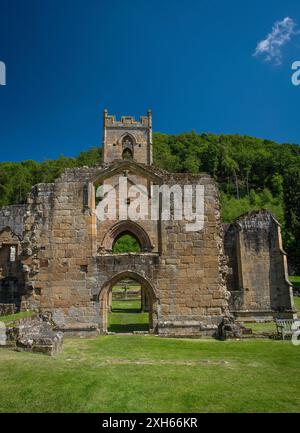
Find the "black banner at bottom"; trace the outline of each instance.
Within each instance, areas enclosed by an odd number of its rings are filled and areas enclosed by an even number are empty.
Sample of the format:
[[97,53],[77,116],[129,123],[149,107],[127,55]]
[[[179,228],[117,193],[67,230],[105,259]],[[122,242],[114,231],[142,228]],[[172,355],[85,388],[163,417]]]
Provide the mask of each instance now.
[[81,427],[85,430],[92,427],[94,429],[93,433],[97,432],[116,431],[132,432],[141,431],[167,431],[205,432],[209,429],[220,427],[224,430],[230,429],[231,433],[235,431],[241,431],[241,426],[240,422],[249,429],[259,427],[260,423],[267,421],[269,426],[271,423],[279,427],[282,420],[285,423],[299,421],[299,414],[240,414],[219,413],[199,414],[184,413],[180,414],[166,413],[118,413],[114,414],[110,413],[81,413],[69,414],[71,413],[59,414],[38,413],[36,414],[0,414],[0,419],[1,427],[13,425],[14,429],[18,426],[22,427],[29,426],[32,433],[36,430],[40,432],[43,427],[55,429],[67,424],[68,429],[73,428],[77,429]]

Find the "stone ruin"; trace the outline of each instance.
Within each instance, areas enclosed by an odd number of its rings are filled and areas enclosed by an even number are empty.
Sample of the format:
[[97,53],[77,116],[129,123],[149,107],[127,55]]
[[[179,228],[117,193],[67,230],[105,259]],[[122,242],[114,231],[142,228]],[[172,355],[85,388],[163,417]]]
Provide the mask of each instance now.
[[[129,115],[117,120],[105,110],[103,118],[103,165],[68,169],[52,183],[34,185],[25,205],[4,206],[0,211],[0,311],[33,309],[49,316],[59,330],[70,335],[107,334],[112,287],[123,279],[133,280],[140,284],[148,306],[150,332],[170,336],[217,336],[224,323],[228,327],[233,318],[239,321],[272,320],[274,316],[295,317],[291,283],[288,279],[286,255],[282,248],[280,225],[268,211],[257,211],[242,216],[230,225],[222,225],[220,219],[219,191],[215,181],[207,174],[172,173],[156,168],[152,162],[152,115],[150,111],[138,121]],[[196,231],[186,231],[186,220],[176,220],[171,210],[171,218],[166,221],[161,218],[161,207],[157,221],[148,219],[137,221],[115,219],[99,220],[96,215],[97,186],[106,184],[117,185],[118,176],[126,177],[129,185],[143,185],[146,191],[145,198],[151,206],[151,185],[202,185],[204,189],[204,228]],[[114,243],[124,234],[130,234],[136,238],[141,248],[139,253],[118,254],[113,252]],[[128,206],[131,200],[124,202],[121,197],[122,206]]]
[[37,315],[32,317],[28,317],[6,324],[0,321],[0,346],[20,351],[27,351],[36,353],[40,353],[52,356],[62,351],[63,343],[63,333],[55,330],[55,324],[51,323],[47,316]]

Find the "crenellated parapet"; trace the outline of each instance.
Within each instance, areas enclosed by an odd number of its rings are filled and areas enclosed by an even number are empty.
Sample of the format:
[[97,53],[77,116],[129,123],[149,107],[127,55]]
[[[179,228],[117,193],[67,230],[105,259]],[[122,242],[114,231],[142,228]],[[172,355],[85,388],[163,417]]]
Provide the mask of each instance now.
[[146,116],[140,116],[139,121],[137,119],[136,121],[134,116],[121,116],[121,120],[117,120],[115,115],[109,115],[107,110],[104,110],[104,114],[103,116],[104,122],[104,127],[131,128],[147,128],[152,127],[152,113],[149,109]]

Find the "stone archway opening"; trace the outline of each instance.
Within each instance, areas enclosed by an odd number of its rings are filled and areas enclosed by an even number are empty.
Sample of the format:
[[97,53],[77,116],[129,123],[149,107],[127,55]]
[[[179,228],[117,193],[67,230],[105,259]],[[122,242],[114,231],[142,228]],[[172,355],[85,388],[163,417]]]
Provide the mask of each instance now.
[[146,311],[145,306],[142,302],[142,298],[144,300],[145,295],[142,296],[143,289],[139,282],[132,280],[125,279],[120,281],[114,286],[110,290],[108,298],[108,332],[120,333],[143,332],[149,332],[149,311]]
[[[104,236],[101,243],[100,247],[100,251],[113,252],[114,247],[120,238],[125,235],[128,235],[136,240],[136,249],[139,250],[135,252],[151,252],[153,248],[151,241],[146,231],[140,225],[133,221],[129,220],[122,220],[113,225]],[[127,251],[129,252],[133,252],[135,251]]]
[[152,333],[156,332],[157,324],[157,309],[158,301],[153,287],[150,282],[140,275],[134,272],[128,271],[119,274],[107,281],[101,289],[99,294],[100,310],[100,331],[105,334],[109,332],[120,333],[132,333],[136,332],[147,333]]

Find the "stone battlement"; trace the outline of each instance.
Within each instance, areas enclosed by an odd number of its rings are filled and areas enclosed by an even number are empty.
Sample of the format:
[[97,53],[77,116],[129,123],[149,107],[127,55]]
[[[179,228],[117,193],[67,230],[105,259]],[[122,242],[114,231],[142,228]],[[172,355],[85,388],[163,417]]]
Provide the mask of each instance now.
[[121,120],[117,120],[115,115],[108,115],[108,114],[107,110],[104,110],[103,120],[104,126],[105,127],[131,128],[131,127],[136,128],[146,128],[151,127],[152,123],[152,114],[150,110],[148,110],[147,116],[140,116],[140,120],[139,121],[135,120],[135,116],[121,116]]

